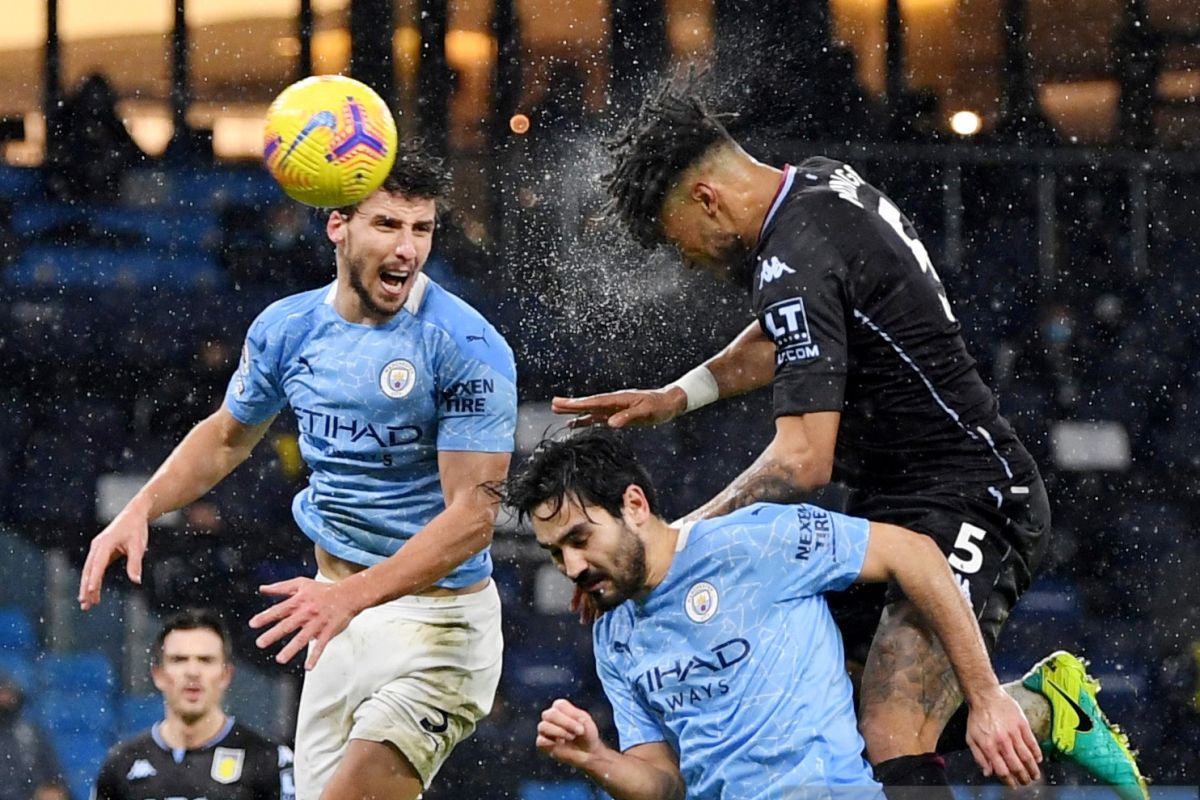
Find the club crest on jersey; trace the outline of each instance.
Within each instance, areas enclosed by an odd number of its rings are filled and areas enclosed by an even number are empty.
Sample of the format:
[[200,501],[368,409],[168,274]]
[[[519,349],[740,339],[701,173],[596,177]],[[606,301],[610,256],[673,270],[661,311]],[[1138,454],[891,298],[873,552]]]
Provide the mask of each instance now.
[[795,274],[795,270],[789,266],[783,261],[776,256],[773,256],[762,264],[760,269],[759,288],[761,288],[786,274]]
[[416,370],[413,364],[405,359],[396,359],[386,364],[380,374],[380,387],[384,394],[391,398],[398,399],[406,397],[414,388],[416,381]]
[[685,599],[685,611],[687,615],[693,622],[700,623],[706,622],[714,616],[718,608],[719,602],[719,596],[717,590],[712,584],[705,581],[701,581],[693,585],[689,590]]
[[214,753],[210,775],[212,779],[221,784],[230,784],[239,780],[242,774],[245,757],[245,750],[234,748],[217,747]]

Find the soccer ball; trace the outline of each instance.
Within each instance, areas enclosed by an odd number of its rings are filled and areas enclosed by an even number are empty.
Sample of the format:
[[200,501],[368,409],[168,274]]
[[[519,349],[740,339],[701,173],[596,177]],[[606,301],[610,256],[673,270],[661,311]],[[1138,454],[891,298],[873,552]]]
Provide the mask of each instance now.
[[344,76],[313,76],[297,82],[283,90],[269,107],[266,118],[264,158],[267,169],[287,194],[299,202],[318,207],[335,208],[355,204],[380,187],[391,169],[396,156],[397,134],[392,113],[380,96],[365,84]]

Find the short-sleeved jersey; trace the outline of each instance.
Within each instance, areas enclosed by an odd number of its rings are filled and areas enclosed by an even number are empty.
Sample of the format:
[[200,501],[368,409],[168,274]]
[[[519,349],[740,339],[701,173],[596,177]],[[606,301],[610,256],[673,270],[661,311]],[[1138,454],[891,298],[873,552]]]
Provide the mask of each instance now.
[[762,800],[815,797],[876,798],[877,787],[863,753],[840,636],[822,593],[847,587],[862,571],[868,540],[868,522],[808,506],[758,504],[719,518],[701,521],[681,530],[676,553],[664,580],[644,599],[628,601],[600,617],[593,628],[597,670],[613,709],[622,751],[643,743],[663,741],[675,748],[690,800]]
[[[516,376],[512,351],[496,330],[474,309],[421,274],[402,311],[384,324],[372,326],[346,322],[333,307],[334,286],[290,296],[270,305],[253,323],[247,335],[240,364],[226,391],[225,405],[244,424],[260,424],[289,404],[297,418],[301,453],[312,471],[308,485],[293,501],[293,516],[306,535],[333,555],[367,567],[388,558],[445,507],[438,471],[439,451],[512,452],[516,420]],[[491,555],[486,549],[463,563],[437,585],[461,589],[491,574]]]
[[276,744],[229,718],[221,732],[211,741],[201,747],[189,750],[173,749],[163,740],[158,722],[148,731],[118,744],[109,752],[96,781],[91,800],[161,800],[166,797],[184,800],[294,800],[293,763],[292,751],[287,746]]
[[835,460],[835,477],[869,493],[904,494],[947,483],[970,483],[1003,486],[1036,473],[1034,463],[1001,415],[994,395],[979,376],[930,257],[911,224],[885,195],[862,180],[849,165],[816,156],[787,169],[751,260],[754,307],[763,331],[776,343],[775,412],[777,416],[836,410],[842,413]]

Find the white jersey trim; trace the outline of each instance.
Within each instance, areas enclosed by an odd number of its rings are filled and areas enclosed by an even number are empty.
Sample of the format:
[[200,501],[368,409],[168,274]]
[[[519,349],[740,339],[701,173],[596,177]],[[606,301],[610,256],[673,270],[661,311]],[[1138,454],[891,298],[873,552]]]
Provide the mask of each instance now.
[[760,229],[760,238],[789,194],[795,179],[795,168],[789,164],[784,167],[784,174],[782,183]]
[[865,314],[855,308],[854,315],[883,339],[908,366],[916,373],[928,390],[936,403],[965,434],[973,441],[983,440],[1004,469],[1006,476],[1011,480],[1014,475],[1007,461],[996,447],[994,440],[988,431],[981,426],[977,426],[974,432],[961,421],[960,415],[946,404],[932,383],[919,366],[889,334],[877,325]]
[[[425,273],[421,272],[416,277],[412,288],[402,308],[413,315],[418,314],[423,304],[424,299],[431,281]],[[337,285],[336,281],[329,286],[323,301],[325,305],[332,305],[336,294]]]
[[420,310],[430,282],[429,277],[422,271],[415,277],[413,286],[404,304],[404,309],[413,315],[418,314]]
[[691,533],[697,521],[689,521],[680,527],[676,545],[675,552],[682,552],[687,544]]

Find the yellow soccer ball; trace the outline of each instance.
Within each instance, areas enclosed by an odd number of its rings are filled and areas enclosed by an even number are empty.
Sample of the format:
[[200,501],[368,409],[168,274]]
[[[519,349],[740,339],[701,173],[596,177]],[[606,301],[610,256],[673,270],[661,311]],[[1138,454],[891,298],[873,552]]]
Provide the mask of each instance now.
[[313,76],[297,82],[283,90],[269,107],[266,118],[264,158],[267,169],[287,194],[294,199],[311,206],[335,208],[357,203],[382,185],[396,158],[397,132],[392,113],[380,96],[365,84],[344,76]]

